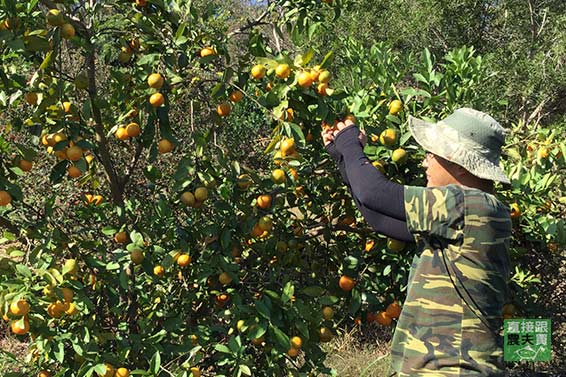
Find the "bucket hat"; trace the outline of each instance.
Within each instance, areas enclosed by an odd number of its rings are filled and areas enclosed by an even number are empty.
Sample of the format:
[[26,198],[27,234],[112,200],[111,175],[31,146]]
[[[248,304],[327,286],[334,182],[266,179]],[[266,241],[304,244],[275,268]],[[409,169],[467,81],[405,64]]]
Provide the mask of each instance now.
[[497,121],[487,114],[471,108],[461,108],[454,111],[454,113],[435,123],[426,121],[410,116],[408,122],[410,131],[415,140],[427,151],[437,155],[464,168],[472,174],[480,178],[509,184],[510,182],[500,165],[501,149],[504,143],[506,131]]

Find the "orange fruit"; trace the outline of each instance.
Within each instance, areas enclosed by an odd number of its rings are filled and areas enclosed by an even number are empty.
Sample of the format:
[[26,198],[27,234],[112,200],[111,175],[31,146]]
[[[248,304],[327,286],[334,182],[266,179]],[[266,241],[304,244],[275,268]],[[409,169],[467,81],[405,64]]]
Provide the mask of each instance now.
[[47,371],[43,370],[39,372],[37,377],[51,377],[51,374]]
[[212,47],[206,47],[202,49],[201,48],[200,55],[202,57],[210,56],[212,55],[216,55],[216,52],[214,48]]
[[155,267],[154,265],[153,271],[154,275],[159,276],[157,277],[162,277],[164,275],[165,271],[164,267],[160,265],[156,265]]
[[248,188],[253,182],[252,177],[247,174],[240,174],[242,175],[238,176],[237,184],[239,188],[244,190]]
[[264,230],[259,226],[259,223],[255,223],[250,234],[254,237],[259,237],[263,234]]
[[196,201],[200,202],[204,202],[208,197],[208,189],[205,187],[199,187],[195,190],[194,194]]
[[70,39],[74,37],[76,33],[75,30],[75,29],[72,24],[66,23],[61,26],[61,36],[65,39]]
[[190,368],[190,371],[192,375],[192,377],[201,377],[201,372],[199,368],[195,366]]
[[288,78],[291,72],[291,70],[288,64],[280,64],[276,67],[275,72],[275,73],[278,78],[284,79]]
[[257,199],[257,206],[262,209],[267,209],[271,207],[272,198],[271,195],[267,194],[262,194],[264,195],[260,195]]
[[408,156],[406,152],[403,148],[399,148],[395,150],[394,150],[392,154],[392,161],[400,165],[404,164],[407,160]]
[[62,13],[57,9],[50,9],[47,14],[46,17],[47,23],[52,26],[60,26],[64,24],[64,18]]
[[258,65],[254,65],[251,70],[251,74],[254,79],[259,80],[263,78],[265,76],[266,70],[265,66],[264,66],[260,64],[256,64]]
[[397,141],[397,132],[394,128],[389,128],[381,132],[379,139],[380,143],[386,146],[390,146],[394,145]]
[[81,159],[83,155],[83,151],[81,147],[75,145],[70,147],[66,150],[66,155],[69,160],[73,161],[77,161]]
[[236,90],[231,93],[230,92],[229,98],[232,102],[236,103],[242,100],[244,95],[243,94],[241,91],[237,90]]
[[69,302],[68,305],[67,309],[64,310],[65,314],[69,315],[73,315],[79,312],[76,306],[73,302]]
[[19,168],[23,171],[27,172],[31,170],[33,166],[33,164],[32,162],[27,160],[21,159],[18,163]]
[[281,142],[280,147],[281,155],[283,156],[292,155],[295,151],[295,146],[294,139],[292,138],[286,138]]
[[270,231],[272,228],[273,224],[272,219],[268,216],[262,216],[258,222],[258,224],[259,228],[263,231]]
[[219,275],[218,280],[222,285],[227,285],[231,283],[233,279],[231,277],[227,272],[223,272]]
[[222,103],[217,106],[217,112],[220,117],[225,117],[229,115],[231,111],[231,107],[230,103],[226,102]]
[[321,327],[319,330],[319,338],[321,342],[329,342],[331,339],[332,341],[333,335],[332,330],[326,327]]
[[293,348],[300,349],[302,346],[302,339],[298,336],[293,336],[290,340],[291,345]]
[[136,5],[140,7],[144,7],[147,6],[147,0],[135,0]]
[[297,80],[299,86],[303,87],[304,88],[308,88],[313,84],[313,80],[311,74],[308,72],[304,71],[300,73]]
[[13,320],[10,325],[11,330],[14,334],[19,335],[25,335],[29,330],[29,321],[26,316],[24,318],[17,320]]
[[322,309],[322,317],[326,320],[330,320],[333,318],[334,314],[334,310],[329,306],[327,306]]
[[[105,370],[101,375],[98,371],[97,373],[99,376],[100,377],[114,377],[115,370],[113,366],[108,363],[106,363],[104,364]],[[137,1],[139,0],[135,0]]]
[[375,241],[373,240],[367,240],[365,246],[365,251],[367,252],[371,251],[371,250],[373,247],[375,243]]
[[195,205],[196,201],[195,197],[192,193],[187,191],[182,194],[180,198],[181,202],[190,207],[192,207]]
[[131,261],[135,264],[138,265],[142,263],[144,259],[144,255],[143,251],[138,249],[135,249],[131,251],[130,256]]
[[296,357],[298,354],[299,353],[299,349],[292,347],[287,351],[287,355],[291,357]]
[[121,367],[116,370],[114,377],[128,377],[130,376],[130,372],[127,368]]
[[178,257],[177,262],[177,264],[181,267],[185,267],[189,265],[190,264],[192,259],[191,259],[190,255],[186,254],[182,254]]
[[339,281],[339,285],[342,290],[347,292],[351,291],[354,287],[356,283],[355,280],[348,276],[344,275],[340,277]]
[[10,313],[16,316],[21,316],[26,315],[29,311],[30,307],[28,302],[24,299],[20,299],[20,300],[12,302],[10,306]]
[[165,102],[165,98],[164,97],[161,93],[157,92],[152,94],[149,99],[150,104],[154,107],[158,107],[162,106]]
[[127,232],[123,231],[119,231],[121,232],[117,232],[114,237],[114,241],[117,243],[123,244],[127,242],[129,238]]
[[395,115],[399,113],[403,108],[403,105],[401,101],[399,100],[394,100],[390,102],[388,106],[389,110],[389,112],[391,115]]
[[6,206],[11,203],[12,199],[11,195],[6,191],[5,190],[1,190],[0,193],[0,206]]
[[163,139],[158,142],[158,152],[162,154],[171,152],[173,148],[173,144],[168,140],[167,139]]
[[328,83],[330,80],[331,76],[329,71],[327,70],[321,70],[318,77],[318,81],[321,83]]
[[136,137],[140,135],[141,131],[141,130],[138,124],[133,122],[131,123],[130,123],[125,127],[126,133],[128,137]]
[[392,318],[384,311],[380,311],[376,316],[375,319],[378,323],[384,326],[390,326],[392,322]]
[[149,86],[152,88],[158,89],[161,88],[164,83],[164,79],[160,73],[153,73],[148,76],[148,77],[147,81]]
[[272,181],[277,184],[285,183],[286,179],[285,171],[281,169],[274,169],[272,172],[271,177]]
[[512,219],[516,219],[520,217],[521,215],[521,210],[517,202],[510,204],[510,216]]
[[216,296],[216,301],[218,305],[222,306],[227,303],[230,299],[230,296],[227,294],[226,294],[223,293]]
[[293,168],[289,168],[289,174],[293,177],[294,181],[297,181],[299,178],[298,172]]
[[328,85],[325,83],[319,83],[317,87],[317,93],[321,96],[326,96],[327,94]]
[[74,296],[74,292],[71,288],[65,287],[61,288],[61,289],[63,296],[65,302],[70,302],[72,301]]
[[128,140],[129,136],[128,137],[127,131],[125,127],[120,127],[116,130],[115,134],[116,138],[123,141]]
[[385,311],[388,316],[393,319],[395,319],[399,318],[401,311],[401,307],[398,303],[397,301],[394,301],[388,305]]
[[388,238],[387,243],[387,247],[391,250],[397,252],[398,252],[402,251],[405,247],[405,243],[402,241],[397,240],[392,238]]
[[76,166],[72,165],[67,169],[68,175],[72,178],[77,178],[81,176],[82,175],[82,171],[78,168]]

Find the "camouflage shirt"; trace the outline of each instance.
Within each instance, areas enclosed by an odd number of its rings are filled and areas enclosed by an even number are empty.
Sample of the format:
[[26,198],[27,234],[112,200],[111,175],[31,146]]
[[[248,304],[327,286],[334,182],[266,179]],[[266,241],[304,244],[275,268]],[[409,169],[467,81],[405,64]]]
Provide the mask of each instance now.
[[392,368],[400,376],[504,376],[502,326],[502,308],[508,297],[507,284],[509,272],[508,252],[511,234],[511,222],[508,209],[493,196],[479,190],[453,185],[435,188],[405,187],[404,196],[408,229],[415,237],[419,253],[414,258],[408,283],[407,297],[392,340]]

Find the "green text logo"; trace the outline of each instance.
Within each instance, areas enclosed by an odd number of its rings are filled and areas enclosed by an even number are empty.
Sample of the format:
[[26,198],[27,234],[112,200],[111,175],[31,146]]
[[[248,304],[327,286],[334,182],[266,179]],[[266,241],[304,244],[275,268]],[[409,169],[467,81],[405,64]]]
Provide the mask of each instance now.
[[533,361],[549,361],[551,358],[551,319],[506,319],[504,322],[504,357],[505,361],[520,361],[524,360]]

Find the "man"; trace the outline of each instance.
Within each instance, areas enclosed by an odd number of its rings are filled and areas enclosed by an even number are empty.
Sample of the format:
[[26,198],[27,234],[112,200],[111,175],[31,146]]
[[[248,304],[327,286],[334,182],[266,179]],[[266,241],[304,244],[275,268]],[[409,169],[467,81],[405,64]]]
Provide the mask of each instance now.
[[392,368],[398,376],[503,376],[504,369],[501,331],[502,325],[502,308],[508,297],[507,284],[509,273],[508,252],[512,226],[508,209],[493,194],[493,181],[510,183],[498,164],[504,139],[504,129],[490,115],[468,108],[461,108],[438,123],[429,123],[409,116],[409,129],[415,139],[427,152],[423,165],[426,169],[427,187],[402,186],[389,181],[372,165],[363,152],[363,135],[351,121],[339,122],[336,127],[322,132],[323,141],[330,155],[336,160],[343,178],[364,218],[378,232],[391,237],[417,244],[407,288],[407,296],[392,341]]

